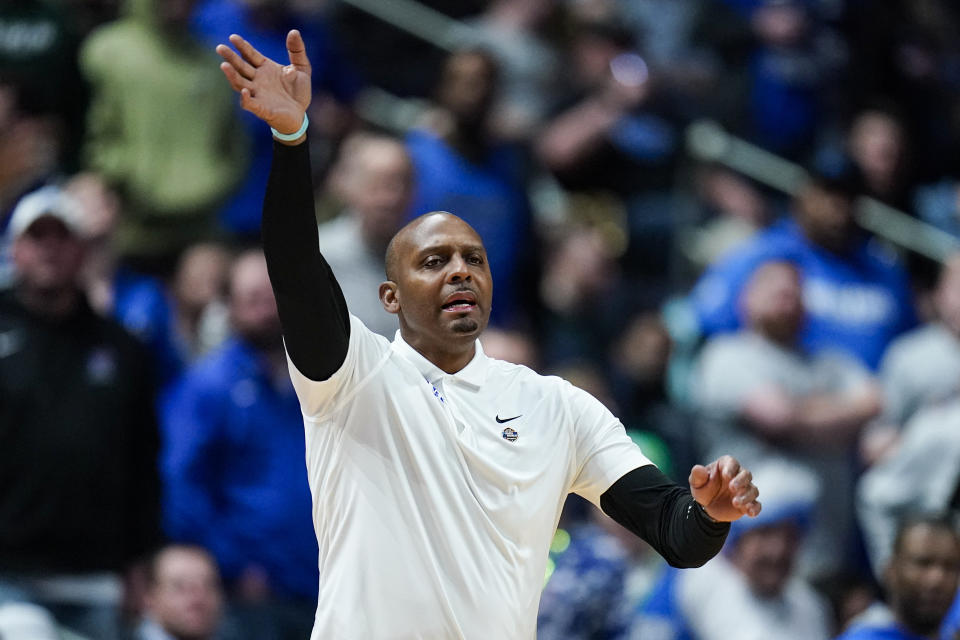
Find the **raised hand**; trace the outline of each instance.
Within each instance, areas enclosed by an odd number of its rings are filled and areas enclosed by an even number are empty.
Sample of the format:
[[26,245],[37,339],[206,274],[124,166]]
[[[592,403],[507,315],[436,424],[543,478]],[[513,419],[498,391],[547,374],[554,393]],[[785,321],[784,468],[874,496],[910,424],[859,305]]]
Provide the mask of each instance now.
[[695,500],[703,506],[709,516],[718,521],[729,522],[739,519],[743,515],[756,516],[760,513],[761,505],[757,499],[759,494],[757,487],[752,484],[752,473],[741,467],[738,461],[730,456],[724,456],[706,466],[696,465],[692,468],[689,478],[690,489]]
[[302,38],[298,30],[291,30],[285,39],[290,64],[283,66],[260,53],[248,42],[237,34],[230,35],[229,40],[239,53],[224,44],[217,45],[216,51],[224,60],[220,66],[231,85],[241,96],[241,106],[261,119],[273,128],[283,134],[295,133],[300,128],[311,99],[311,66],[306,54]]

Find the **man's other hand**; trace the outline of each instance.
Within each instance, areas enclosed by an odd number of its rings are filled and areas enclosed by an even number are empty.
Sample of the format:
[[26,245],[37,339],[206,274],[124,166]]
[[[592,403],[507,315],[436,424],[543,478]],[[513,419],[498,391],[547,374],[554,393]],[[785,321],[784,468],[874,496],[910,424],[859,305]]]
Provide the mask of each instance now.
[[737,460],[730,456],[723,456],[707,465],[696,465],[692,468],[689,478],[690,490],[695,500],[704,507],[707,514],[716,521],[729,522],[739,519],[743,515],[756,516],[760,513],[761,505],[758,499],[759,491],[752,481],[752,474],[746,469],[742,468]]

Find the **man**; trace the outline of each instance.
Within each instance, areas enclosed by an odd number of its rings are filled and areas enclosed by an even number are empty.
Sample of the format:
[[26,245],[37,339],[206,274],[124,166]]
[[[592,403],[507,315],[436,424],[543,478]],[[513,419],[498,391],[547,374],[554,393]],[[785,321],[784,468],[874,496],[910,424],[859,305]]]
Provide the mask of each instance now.
[[145,597],[145,618],[136,630],[136,640],[210,640],[214,638],[221,621],[223,602],[223,596],[218,568],[214,558],[202,547],[183,545],[169,545],[156,552],[149,566],[147,591]]
[[628,438],[622,426],[600,403],[558,378],[541,378],[526,368],[486,358],[476,340],[488,322],[492,294],[490,269],[480,237],[460,218],[438,211],[416,219],[396,234],[387,251],[387,279],[378,290],[385,309],[398,317],[400,329],[392,345],[349,315],[339,288],[317,246],[304,114],[310,99],[310,67],[299,31],[290,31],[286,42],[291,64],[284,67],[263,56],[238,35],[230,38],[242,55],[221,44],[222,69],[247,110],[267,121],[278,141],[264,206],[263,239],[283,328],[291,375],[301,401],[321,573],[314,638],[533,638],[548,549],[566,493],[576,491],[643,537],[676,565],[700,564],[718,551],[732,520],[761,510],[749,473],[729,456],[691,471],[691,495],[667,481]]
[[960,391],[960,255],[955,255],[943,266],[933,297],[933,301],[937,316],[936,321],[905,334],[892,343],[884,356],[880,369],[880,376],[883,383],[885,400],[884,417],[889,424],[901,428],[919,409],[951,399]]
[[479,49],[464,49],[453,53],[445,60],[436,92],[438,110],[429,126],[415,128],[408,133],[406,143],[415,168],[416,181],[411,214],[440,209],[455,211],[488,242],[490,268],[498,284],[493,313],[495,324],[506,325],[525,319],[528,311],[519,294],[526,282],[531,265],[531,218],[523,182],[524,172],[523,161],[518,149],[512,145],[495,142],[489,128],[490,113],[499,83],[499,67],[493,57]]
[[345,210],[333,220],[322,225],[319,230],[320,248],[342,288],[345,299],[351,310],[371,330],[390,339],[397,330],[396,318],[385,312],[376,293],[385,271],[384,256],[388,243],[404,222],[413,189],[413,169],[409,155],[401,142],[388,136],[360,132],[348,138],[341,147],[340,156],[334,168],[331,184],[338,197],[345,203]]
[[895,451],[873,466],[862,475],[857,486],[857,510],[868,553],[876,575],[880,577],[893,551],[898,522],[914,511],[935,512],[960,508],[960,399],[956,398],[950,402],[929,407],[918,412],[905,426]]
[[114,322],[96,316],[87,302],[79,281],[85,256],[77,207],[60,191],[43,190],[21,200],[8,226],[17,278],[14,288],[0,296],[0,447],[0,592],[17,592],[17,598],[47,606],[62,624],[95,638],[107,640],[117,637],[117,617],[122,588],[118,574],[153,545],[158,537],[157,435],[150,359],[139,343]]
[[188,22],[195,0],[124,0],[122,16],[92,32],[82,43],[79,67],[92,92],[86,129],[85,165],[103,175],[124,196],[123,213],[115,241],[122,255],[133,257],[167,277],[172,272],[177,254],[188,245],[215,232],[215,211],[239,181],[247,164],[247,146],[228,92],[211,79],[210,56],[205,47],[188,33]]
[[701,279],[692,293],[692,302],[702,332],[707,335],[735,331],[745,323],[737,303],[744,286],[759,264],[772,260],[788,260],[797,263],[803,276],[803,296],[806,307],[806,316],[801,335],[802,345],[812,353],[823,351],[842,351],[857,358],[871,369],[876,369],[887,346],[896,336],[912,327],[916,322],[906,273],[895,259],[881,251],[857,229],[853,215],[853,200],[858,182],[847,176],[837,177],[819,174],[811,177],[795,198],[793,219],[777,223],[713,266]]
[[941,638],[939,631],[960,586],[960,536],[951,520],[941,516],[922,515],[907,518],[901,523],[894,545],[893,554],[884,574],[884,582],[887,589],[889,611],[882,619],[859,625],[854,624],[852,629],[840,636],[837,640],[934,640]]
[[279,320],[262,251],[253,249],[236,258],[230,274],[229,309],[234,336],[187,371],[184,378],[164,408],[165,446],[161,462],[165,488],[165,524],[171,539],[203,545],[215,556],[231,589],[240,620],[255,638],[302,638],[310,632],[317,588],[316,547],[309,516],[310,498],[303,466],[304,444],[299,405],[286,372]]
[[817,489],[816,479],[796,469],[789,472],[779,463],[757,468],[757,478],[763,483],[765,502],[763,514],[759,518],[738,520],[732,527],[730,538],[723,554],[699,569],[687,572],[668,569],[642,606],[629,636],[638,640],[726,640],[734,636],[738,640],[826,640],[829,636],[829,615],[827,605],[811,586],[797,576],[795,565],[801,541],[807,531]]
[[83,230],[87,255],[81,279],[90,305],[100,315],[111,317],[137,338],[149,351],[154,365],[156,381],[159,389],[163,389],[181,374],[185,362],[174,325],[174,305],[161,279],[136,272],[121,262],[114,245],[115,232],[123,213],[120,206],[120,198],[99,175],[89,172],[75,175],[66,182],[63,189],[82,208]]
[[837,353],[808,354],[798,342],[804,317],[803,286],[797,268],[789,262],[773,261],[761,265],[746,284],[742,300],[747,327],[737,333],[715,337],[704,346],[699,365],[694,402],[702,418],[699,435],[707,452],[731,451],[747,465],[773,457],[789,459],[821,478],[830,491],[823,491],[816,523],[804,551],[803,568],[806,573],[820,574],[832,571],[845,562],[853,531],[852,500],[854,473],[851,452],[864,425],[880,411],[879,391],[867,372],[856,360]]

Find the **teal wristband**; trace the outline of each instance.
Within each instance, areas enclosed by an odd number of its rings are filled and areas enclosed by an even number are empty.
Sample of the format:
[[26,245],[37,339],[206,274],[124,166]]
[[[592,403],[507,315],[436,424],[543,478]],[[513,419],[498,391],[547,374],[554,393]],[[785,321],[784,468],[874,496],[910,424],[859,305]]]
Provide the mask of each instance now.
[[271,127],[272,135],[278,140],[288,142],[295,141],[304,135],[307,130],[309,124],[309,120],[305,112],[303,122],[299,129],[295,132],[290,134],[283,134]]

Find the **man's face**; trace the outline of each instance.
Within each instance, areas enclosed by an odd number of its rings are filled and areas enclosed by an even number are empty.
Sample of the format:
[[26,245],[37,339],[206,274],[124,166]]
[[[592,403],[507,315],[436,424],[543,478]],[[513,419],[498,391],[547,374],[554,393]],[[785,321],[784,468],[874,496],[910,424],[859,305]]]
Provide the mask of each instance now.
[[782,592],[792,571],[796,554],[799,546],[799,532],[792,522],[760,527],[743,534],[737,542],[730,559],[744,576],[751,590],[760,597],[774,597]]
[[197,0],[165,0],[158,4],[159,19],[162,26],[167,29],[175,29],[183,26],[187,24],[194,6]]
[[460,123],[473,126],[481,124],[490,109],[495,92],[496,70],[485,56],[476,53],[469,52],[453,55],[445,66],[439,92],[439,101]]
[[256,346],[267,349],[281,346],[281,326],[274,296],[270,283],[265,260],[260,252],[253,252],[239,257],[234,265],[231,279],[229,304],[232,324],[235,331],[244,338]]
[[445,350],[444,345],[452,341],[472,340],[479,336],[488,323],[492,294],[492,278],[482,241],[473,229],[460,219],[448,214],[434,214],[426,217],[401,232],[396,249],[397,258],[394,269],[395,299],[384,298],[384,288],[380,289],[386,310],[398,314],[405,337],[410,336],[416,348],[425,347],[429,350]]
[[187,249],[178,263],[173,286],[178,308],[188,313],[199,313],[208,305],[222,296],[229,275],[231,258],[226,249],[214,244],[198,244]]
[[811,241],[831,251],[842,252],[846,250],[854,237],[856,228],[853,213],[852,203],[846,195],[822,188],[818,185],[807,185],[799,196],[796,208],[797,222]]
[[899,619],[913,632],[922,635],[934,632],[940,625],[956,595],[960,578],[960,544],[954,534],[947,529],[920,523],[905,534],[888,567],[886,577],[892,605]]
[[859,115],[851,130],[850,137],[850,153],[866,178],[873,186],[881,188],[894,179],[904,154],[904,135],[900,124],[892,117],[879,111],[868,111]]
[[764,333],[782,341],[788,342],[795,339],[803,323],[804,313],[800,275],[793,265],[786,263],[771,262],[760,267],[750,280],[745,295],[746,311],[750,326],[758,329]]
[[187,640],[204,640],[212,637],[220,623],[222,604],[222,593],[218,572],[207,555],[197,550],[189,549],[172,549],[165,552],[157,562],[155,581],[151,586],[146,597],[147,610],[151,617],[173,636]]
[[944,325],[948,327],[955,335],[960,336],[960,255],[951,258],[943,268],[934,296],[934,301],[938,317]]
[[51,216],[43,216],[34,221],[13,243],[13,260],[21,283],[28,288],[41,291],[56,291],[74,286],[84,257],[83,242],[68,229],[60,220]]
[[407,153],[399,143],[387,142],[374,142],[359,151],[361,157],[357,158],[351,175],[346,177],[348,203],[360,218],[364,238],[382,252],[391,238],[401,225],[410,203],[413,183],[413,168]]

